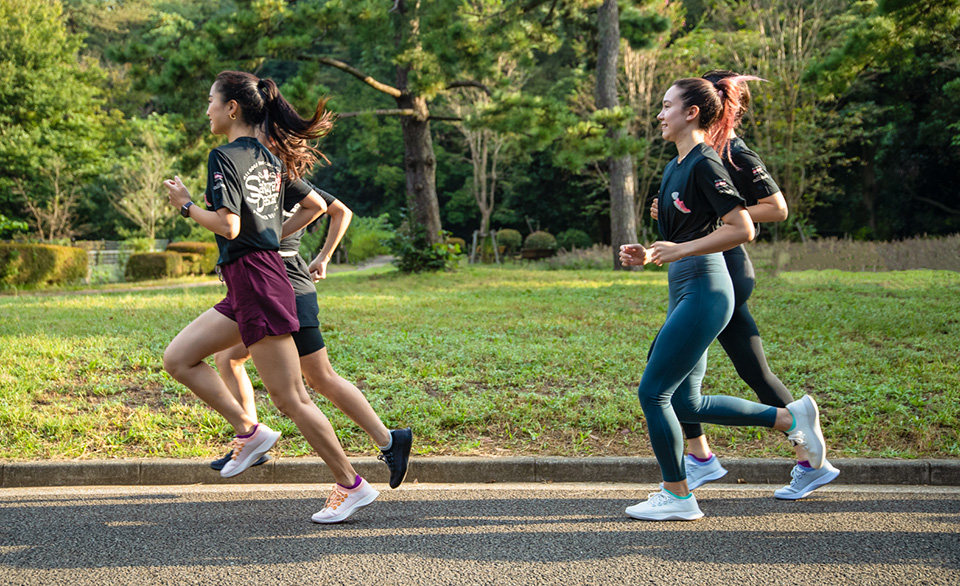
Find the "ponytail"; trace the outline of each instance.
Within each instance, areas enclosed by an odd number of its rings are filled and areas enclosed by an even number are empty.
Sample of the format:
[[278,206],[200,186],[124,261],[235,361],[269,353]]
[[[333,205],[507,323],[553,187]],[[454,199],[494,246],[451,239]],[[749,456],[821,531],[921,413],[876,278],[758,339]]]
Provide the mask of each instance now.
[[275,153],[285,165],[291,177],[298,178],[304,175],[320,158],[329,163],[321,151],[308,143],[329,133],[333,125],[334,115],[325,109],[327,98],[319,100],[315,114],[311,119],[302,119],[289,102],[282,96],[276,83],[270,79],[260,79],[246,72],[224,71],[217,76],[215,85],[218,92],[222,94],[226,101],[237,100],[243,120],[251,125],[263,127],[273,142]]
[[714,71],[706,73],[703,78],[713,84],[721,100],[722,106],[722,111],[716,122],[708,130],[706,140],[718,153],[722,157],[733,163],[729,149],[729,135],[740,123],[749,105],[751,96],[746,81],[767,81],[753,75],[740,75],[730,71]]

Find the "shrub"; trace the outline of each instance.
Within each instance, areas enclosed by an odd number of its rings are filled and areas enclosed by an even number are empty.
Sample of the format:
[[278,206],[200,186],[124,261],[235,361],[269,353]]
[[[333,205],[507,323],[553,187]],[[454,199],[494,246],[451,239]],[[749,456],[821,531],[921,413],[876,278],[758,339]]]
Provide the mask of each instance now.
[[8,218],[2,214],[0,214],[0,237],[5,238],[18,232],[28,232],[28,226],[26,222],[21,221]]
[[87,273],[88,259],[86,252],[78,248],[45,244],[19,243],[0,243],[0,281],[4,286],[39,285],[60,285],[80,281],[86,278]]
[[505,254],[514,255],[519,251],[523,241],[522,235],[518,230],[506,228],[498,231],[496,235],[498,244],[504,247]]
[[387,242],[396,235],[389,223],[389,214],[382,214],[376,218],[354,216],[344,238],[344,244],[346,248],[348,261],[352,263],[358,263],[378,255],[387,254],[390,250]]
[[125,277],[128,281],[134,281],[175,277],[183,274],[183,257],[180,253],[167,251],[154,253],[139,253],[131,256],[126,266]]
[[464,239],[457,237],[448,237],[444,242],[448,245],[457,247],[455,252],[461,253],[465,252],[467,248],[466,246],[466,242]]
[[551,234],[545,231],[537,231],[528,235],[523,245],[523,250],[547,250],[556,251],[558,246],[556,238]]
[[440,232],[444,242],[430,245],[427,240],[425,227],[417,226],[412,233],[400,230],[389,243],[390,249],[396,257],[392,263],[403,273],[418,273],[428,271],[453,270],[458,264],[461,254],[456,251],[456,245],[446,243],[449,232]]
[[136,238],[130,238],[122,242],[126,248],[134,252],[148,252],[152,251],[156,240],[143,237],[138,237]]
[[172,243],[167,246],[166,251],[173,252],[184,255],[194,255],[197,257],[186,259],[183,269],[186,274],[193,274],[197,275],[210,274],[214,272],[219,258],[219,251],[218,247],[215,243],[203,242],[188,242],[185,241]]
[[586,249],[592,246],[593,242],[587,233],[578,229],[569,229],[558,234],[556,239],[559,247],[569,251],[576,249]]

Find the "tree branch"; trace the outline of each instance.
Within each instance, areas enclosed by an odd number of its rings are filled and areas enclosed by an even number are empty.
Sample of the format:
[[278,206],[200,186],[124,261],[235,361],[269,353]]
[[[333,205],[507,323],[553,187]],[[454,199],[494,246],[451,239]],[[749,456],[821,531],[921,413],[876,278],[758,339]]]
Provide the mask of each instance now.
[[401,96],[402,92],[398,89],[378,81],[372,77],[353,67],[339,60],[323,56],[301,55],[302,59],[315,61],[341,70],[352,75],[377,90],[397,98]]
[[[417,114],[414,109],[378,109],[374,110],[340,113],[337,117],[341,119],[356,117],[365,114],[371,114],[377,116],[413,116]],[[431,116],[427,120],[448,121],[461,121],[463,118],[455,117]]]
[[952,209],[948,207],[942,203],[938,201],[920,196],[915,195],[914,198],[915,199],[933,206],[941,209],[951,214],[960,214],[960,211]]
[[464,87],[473,87],[481,89],[489,96],[492,96],[492,90],[486,85],[478,81],[468,80],[458,81],[450,83],[447,87],[447,89],[452,89]]

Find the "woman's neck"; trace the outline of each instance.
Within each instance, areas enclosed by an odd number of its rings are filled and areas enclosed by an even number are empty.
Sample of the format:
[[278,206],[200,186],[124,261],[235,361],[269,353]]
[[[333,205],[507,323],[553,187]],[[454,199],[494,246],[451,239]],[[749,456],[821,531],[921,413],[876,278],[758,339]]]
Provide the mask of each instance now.
[[705,142],[705,132],[702,130],[693,130],[691,133],[676,141],[676,145],[678,150],[678,163],[683,161],[683,160],[691,150],[699,144]]
[[237,124],[228,129],[226,135],[230,143],[241,137],[247,137],[256,138],[257,134],[256,130],[253,126]]

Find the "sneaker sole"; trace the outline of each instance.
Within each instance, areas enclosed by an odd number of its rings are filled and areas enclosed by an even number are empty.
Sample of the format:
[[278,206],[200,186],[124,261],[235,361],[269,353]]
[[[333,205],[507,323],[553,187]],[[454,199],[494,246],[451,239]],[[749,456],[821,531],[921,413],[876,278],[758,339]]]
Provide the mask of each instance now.
[[322,519],[318,520],[316,517],[311,517],[311,521],[318,524],[334,524],[342,522],[346,520],[356,512],[361,509],[371,504],[379,497],[379,491],[375,491],[352,508],[346,511],[342,514],[335,517]]
[[811,467],[815,469],[821,469],[826,459],[825,457],[826,447],[825,440],[822,434],[819,421],[819,409],[814,399],[807,394],[804,398],[806,401],[801,400],[805,416],[812,419],[812,429],[814,433],[814,438],[819,444],[819,453],[812,453],[808,446],[806,449]]
[[[265,454],[250,466],[251,467],[259,466],[264,464],[272,459],[269,454]],[[226,463],[219,463],[219,461],[214,461],[209,464],[211,469],[218,471],[222,470]]]
[[275,446],[281,436],[281,432],[271,431],[270,434],[275,436],[272,440],[264,443],[256,450],[252,452],[252,455],[248,458],[251,463],[237,468],[226,473],[222,469],[220,473],[221,477],[226,478],[237,476],[253,465],[252,463],[256,461],[267,452]]
[[817,489],[835,480],[839,475],[841,471],[837,470],[829,473],[811,482],[803,492],[799,493],[786,495],[777,494],[775,493],[774,497],[780,500],[799,500],[806,497]]
[[688,489],[692,491],[693,490],[700,487],[705,484],[712,481],[717,480],[725,476],[729,471],[725,469],[721,469],[705,476],[700,478],[698,482],[694,484],[688,482]]
[[702,518],[704,515],[701,510],[697,512],[683,513],[671,513],[656,515],[639,515],[626,512],[626,515],[634,519],[646,521],[693,521]]
[[390,483],[389,485],[391,489],[395,489],[399,487],[404,482],[405,478],[409,471],[409,455],[412,448],[412,433],[411,431],[410,439],[410,443],[404,451],[403,456],[406,462],[406,466],[404,467],[403,474],[399,480],[396,484]]

